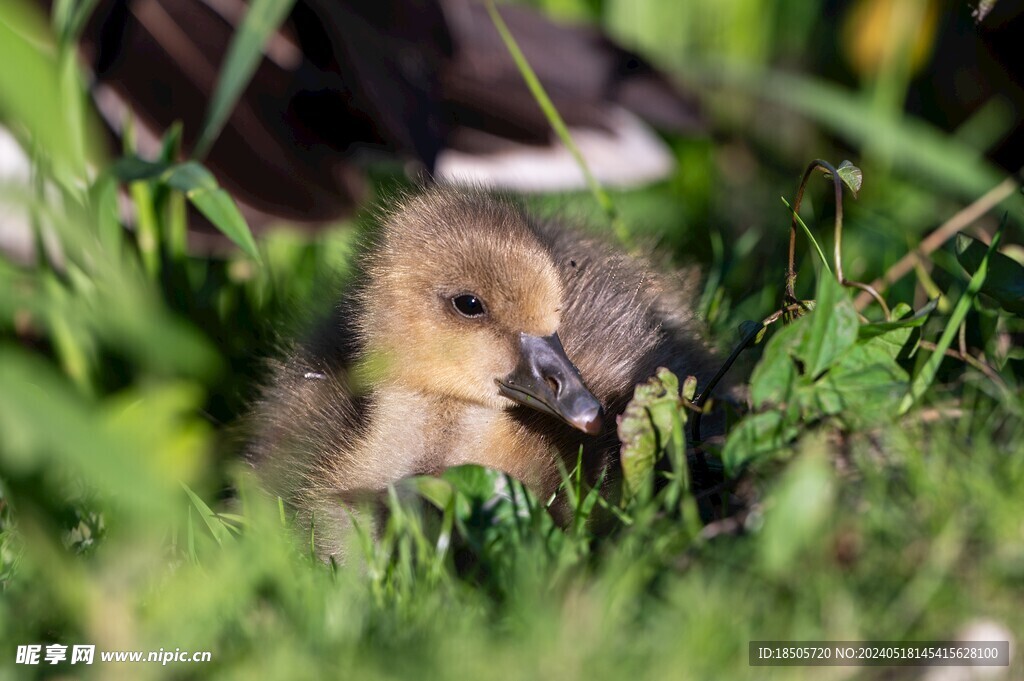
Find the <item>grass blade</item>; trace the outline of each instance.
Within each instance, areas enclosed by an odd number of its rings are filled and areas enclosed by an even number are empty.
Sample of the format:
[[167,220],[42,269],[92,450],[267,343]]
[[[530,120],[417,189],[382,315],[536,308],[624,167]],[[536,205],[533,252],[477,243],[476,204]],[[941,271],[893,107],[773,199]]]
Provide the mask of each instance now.
[[218,136],[239,98],[250,81],[262,57],[264,45],[269,37],[279,26],[291,10],[295,0],[253,0],[244,19],[233,37],[197,143],[193,151],[193,157],[199,159],[205,156]]
[[570,152],[584,176],[588,188],[612,223],[618,237],[624,242],[628,242],[630,237],[622,222],[610,197],[592,173],[572,137],[567,126],[548,95],[536,74],[528,62],[494,4],[492,0],[487,0],[486,6],[492,20],[531,93],[558,137]]
[[938,343],[932,354],[914,379],[907,394],[900,405],[899,411],[901,415],[906,413],[931,385],[947,350],[950,346],[970,308],[974,299],[983,286],[988,273],[990,258],[997,248],[1007,224],[1005,218],[992,240],[984,256],[981,260],[965,291],[958,301]]
[[817,253],[825,269],[831,277],[832,271],[822,250],[809,228],[798,214],[793,211],[791,205],[784,197],[780,197],[784,204],[801,227],[809,241],[812,245]]
[[[982,153],[954,137],[947,136],[922,120],[909,117],[898,118],[881,114],[860,93],[813,78],[779,71],[756,71],[733,65],[719,64],[713,67],[694,65],[691,73],[710,82],[712,78],[810,117],[857,144],[869,146],[881,138],[886,140],[885,151],[896,169],[916,181],[930,183],[936,191],[949,191],[966,200],[973,200],[1000,182],[1005,175],[984,159]],[[1015,206],[1021,206],[1021,197],[1014,197]]]
[[[982,292],[994,298],[1004,309],[1024,317],[1024,267],[1011,258],[998,252],[993,251],[989,256],[989,275],[982,287]],[[985,245],[980,241],[960,232],[956,240],[956,251],[958,262],[972,275],[987,252]]]
[[229,541],[233,538],[224,523],[208,505],[184,483],[180,484],[188,496],[192,504],[196,509],[210,531],[213,537],[219,546],[223,546],[225,542]]

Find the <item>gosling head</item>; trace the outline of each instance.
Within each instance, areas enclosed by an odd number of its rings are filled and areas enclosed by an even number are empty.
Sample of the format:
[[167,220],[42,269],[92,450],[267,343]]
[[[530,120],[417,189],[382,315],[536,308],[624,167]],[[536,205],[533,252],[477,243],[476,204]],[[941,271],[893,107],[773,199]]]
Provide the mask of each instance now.
[[553,262],[520,211],[512,205],[474,193],[441,191],[408,199],[386,219],[379,242],[367,261],[368,281],[361,294],[360,327],[373,380],[399,384],[427,394],[499,409],[518,403],[549,414],[588,434],[598,433],[601,425],[601,407],[564,351],[558,335],[563,289]]

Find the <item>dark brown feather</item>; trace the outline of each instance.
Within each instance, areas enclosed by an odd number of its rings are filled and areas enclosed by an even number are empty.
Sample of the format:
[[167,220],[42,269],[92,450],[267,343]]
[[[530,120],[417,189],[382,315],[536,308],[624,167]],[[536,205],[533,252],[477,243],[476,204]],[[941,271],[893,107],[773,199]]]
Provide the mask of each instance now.
[[[220,181],[240,202],[244,214],[256,231],[280,218],[311,226],[349,216],[367,195],[362,162],[385,154],[431,172],[442,149],[489,154],[519,141],[547,147],[552,143],[549,126],[479,3],[451,0],[298,0],[288,21],[271,39],[254,77],[205,160]],[[128,110],[138,119],[138,134],[152,150],[171,123],[182,121],[186,152],[195,144],[230,41],[247,8],[246,0],[100,0],[82,38],[83,57],[95,76],[95,96],[105,117],[117,135]],[[602,129],[617,122],[614,112],[623,106],[667,129],[691,132],[698,115],[693,101],[636,56],[621,49],[593,28],[557,25],[531,9],[508,7],[501,10],[570,127]],[[216,231],[195,218],[192,225],[205,232],[200,245],[210,244]],[[46,8],[53,0],[36,0]],[[620,167],[629,167],[628,152]]]

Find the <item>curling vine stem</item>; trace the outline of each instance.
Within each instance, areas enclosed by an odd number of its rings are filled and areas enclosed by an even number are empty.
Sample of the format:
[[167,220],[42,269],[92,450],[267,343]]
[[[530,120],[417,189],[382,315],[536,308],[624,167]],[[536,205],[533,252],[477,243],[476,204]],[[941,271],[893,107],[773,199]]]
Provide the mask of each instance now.
[[835,207],[834,234],[834,269],[837,280],[843,286],[856,288],[868,294],[880,305],[887,321],[891,320],[891,313],[882,296],[870,285],[846,279],[843,272],[842,265],[843,182],[836,168],[823,159],[815,159],[807,166],[800,183],[792,207],[792,213],[785,294],[787,304],[797,301],[795,293],[796,274],[795,267],[795,246],[799,211],[807,184],[813,172],[817,169],[830,177],[833,183]]

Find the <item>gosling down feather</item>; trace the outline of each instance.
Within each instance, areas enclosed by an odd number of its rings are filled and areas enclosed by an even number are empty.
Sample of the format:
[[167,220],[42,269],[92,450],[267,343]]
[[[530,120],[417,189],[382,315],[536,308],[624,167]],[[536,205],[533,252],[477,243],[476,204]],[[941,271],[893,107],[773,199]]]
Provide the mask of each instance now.
[[438,473],[448,467],[471,463],[497,468],[517,478],[544,499],[556,491],[560,481],[559,458],[572,470],[581,446],[588,473],[594,475],[617,455],[616,421],[637,385],[664,365],[680,376],[695,375],[705,384],[714,366],[688,301],[693,297],[682,280],[655,272],[652,264],[556,221],[535,219],[513,201],[474,191],[440,188],[402,199],[383,219],[380,232],[361,259],[359,280],[316,333],[279,362],[251,418],[255,432],[247,454],[268,489],[294,507],[302,523],[313,524],[317,551],[326,557],[342,551],[352,509],[406,476]]

